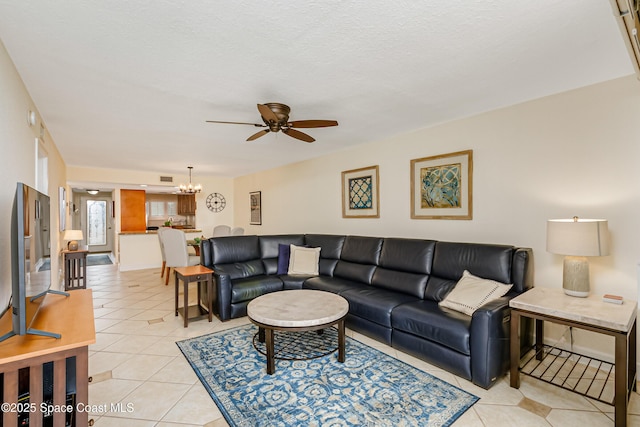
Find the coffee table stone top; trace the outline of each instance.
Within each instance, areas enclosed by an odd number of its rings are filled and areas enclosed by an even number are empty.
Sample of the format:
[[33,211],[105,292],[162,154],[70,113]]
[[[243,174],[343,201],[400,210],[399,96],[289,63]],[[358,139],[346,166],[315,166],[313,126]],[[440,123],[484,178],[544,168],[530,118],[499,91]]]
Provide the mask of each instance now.
[[281,327],[308,327],[326,324],[338,320],[347,314],[349,306],[348,301],[339,295],[324,291],[301,289],[303,290],[289,290],[270,293],[261,296],[250,301],[247,307],[247,313],[250,319],[268,326]]

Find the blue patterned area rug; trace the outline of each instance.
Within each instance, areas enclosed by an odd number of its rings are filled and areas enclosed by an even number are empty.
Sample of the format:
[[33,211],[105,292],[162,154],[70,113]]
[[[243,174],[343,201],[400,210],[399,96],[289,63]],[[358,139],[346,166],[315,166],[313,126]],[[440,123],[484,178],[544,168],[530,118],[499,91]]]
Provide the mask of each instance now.
[[449,426],[479,399],[478,398],[433,376],[355,340],[347,338],[345,363],[338,363],[336,353],[307,360],[288,360],[294,352],[304,354],[310,350],[309,343],[315,348],[319,345],[318,340],[328,340],[333,347],[337,346],[337,331],[332,327],[319,336],[316,332],[297,333],[276,331],[276,355],[280,354],[285,360],[276,360],[275,375],[266,375],[266,358],[252,345],[258,327],[248,325],[224,331],[177,342],[179,347],[230,425],[234,427],[277,426]]

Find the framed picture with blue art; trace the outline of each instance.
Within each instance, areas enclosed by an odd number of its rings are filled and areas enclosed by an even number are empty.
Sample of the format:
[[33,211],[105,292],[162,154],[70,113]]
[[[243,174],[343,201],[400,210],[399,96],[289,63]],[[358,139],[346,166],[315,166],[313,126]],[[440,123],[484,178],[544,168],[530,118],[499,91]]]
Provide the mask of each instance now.
[[379,218],[379,170],[378,165],[356,169],[342,172],[342,204],[343,218]]
[[472,150],[468,150],[411,160],[411,219],[441,219],[472,220],[472,179],[473,169]]

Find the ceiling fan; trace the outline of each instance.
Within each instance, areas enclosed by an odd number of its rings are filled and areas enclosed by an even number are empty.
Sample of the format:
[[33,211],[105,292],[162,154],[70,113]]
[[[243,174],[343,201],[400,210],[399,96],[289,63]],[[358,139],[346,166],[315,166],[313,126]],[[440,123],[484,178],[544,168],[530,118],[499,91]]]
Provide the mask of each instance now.
[[280,131],[291,137],[310,143],[316,140],[309,135],[299,131],[293,128],[315,128],[337,126],[338,122],[334,120],[311,120],[289,121],[290,107],[284,104],[278,103],[266,103],[264,104],[256,104],[264,124],[207,120],[206,123],[242,124],[265,128],[247,138],[247,141],[251,141],[265,135],[270,132],[276,132]]

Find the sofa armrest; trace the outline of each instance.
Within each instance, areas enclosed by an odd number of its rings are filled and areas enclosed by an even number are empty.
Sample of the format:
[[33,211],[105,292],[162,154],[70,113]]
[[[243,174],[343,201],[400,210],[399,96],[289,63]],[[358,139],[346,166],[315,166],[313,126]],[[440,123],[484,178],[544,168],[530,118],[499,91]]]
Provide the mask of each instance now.
[[484,305],[473,313],[470,331],[471,370],[473,383],[484,388],[489,388],[509,367],[509,354],[510,310],[509,303],[510,297],[505,296]]
[[216,299],[218,314],[221,321],[225,321],[231,318],[231,303],[232,285],[230,275],[225,273],[216,271],[214,274],[216,289]]

